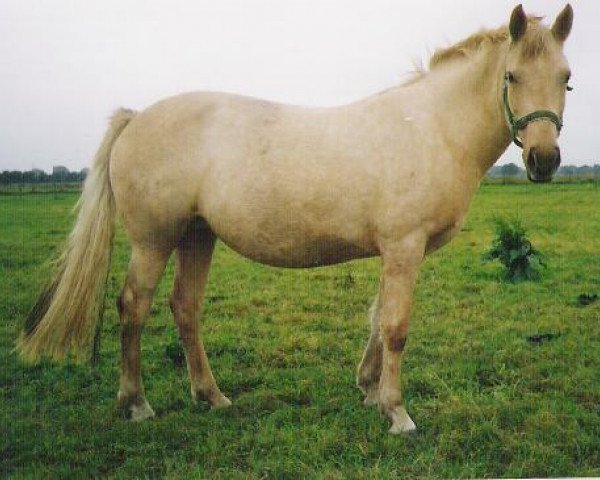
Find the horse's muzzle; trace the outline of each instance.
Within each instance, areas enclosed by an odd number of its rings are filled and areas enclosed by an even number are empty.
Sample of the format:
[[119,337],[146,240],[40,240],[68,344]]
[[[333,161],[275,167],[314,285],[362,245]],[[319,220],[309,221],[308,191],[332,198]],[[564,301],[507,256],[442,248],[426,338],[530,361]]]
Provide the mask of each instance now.
[[545,151],[533,147],[529,149],[526,161],[527,176],[529,180],[535,183],[546,183],[551,181],[554,174],[557,170],[560,164],[561,159],[560,150],[558,147]]

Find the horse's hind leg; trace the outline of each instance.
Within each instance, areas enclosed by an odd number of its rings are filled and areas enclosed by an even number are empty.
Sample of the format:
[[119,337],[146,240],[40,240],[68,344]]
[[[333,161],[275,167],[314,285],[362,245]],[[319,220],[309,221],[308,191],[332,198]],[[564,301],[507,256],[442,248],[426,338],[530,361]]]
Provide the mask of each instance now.
[[140,421],[155,415],[145,398],[141,375],[140,359],[141,355],[141,335],[143,323],[150,310],[154,290],[162,275],[170,252],[152,250],[133,245],[132,254],[127,279],[117,303],[121,324],[121,365],[120,386],[118,396],[118,403],[125,417],[134,421]]
[[173,293],[171,299],[171,308],[174,315],[186,356],[188,371],[191,383],[192,398],[195,402],[199,400],[206,400],[214,407],[223,407],[231,404],[230,400],[221,393],[210,368],[209,363],[199,332],[197,317],[201,312],[201,304],[203,299],[215,241],[215,237],[211,231],[196,224],[192,224],[178,245],[176,251],[176,272]]
[[365,395],[364,403],[367,405],[373,405],[378,403],[378,390],[382,367],[382,357],[383,349],[380,331],[380,310],[379,297],[376,297],[369,311],[371,330],[370,336],[357,372],[357,385],[362,390]]

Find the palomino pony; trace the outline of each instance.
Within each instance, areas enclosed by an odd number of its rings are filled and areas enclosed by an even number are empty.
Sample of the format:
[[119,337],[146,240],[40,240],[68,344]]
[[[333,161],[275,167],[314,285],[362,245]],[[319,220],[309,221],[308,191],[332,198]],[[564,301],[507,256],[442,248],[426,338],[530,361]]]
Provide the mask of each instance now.
[[118,402],[132,420],[142,420],[155,415],[145,398],[140,369],[140,337],[153,295],[171,253],[176,251],[176,271],[171,306],[186,356],[193,400],[205,399],[215,408],[231,404],[216,384],[199,334],[197,321],[216,238],[254,261],[281,267],[309,268],[380,255],[382,264],[379,294],[371,311],[372,330],[356,378],[368,404],[376,404],[392,422],[391,433],[410,432],[416,427],[404,408],[399,383],[401,357],[406,343],[413,290],[423,256],[446,244],[460,229],[472,197],[483,175],[513,140],[521,144],[529,178],[536,183],[549,181],[561,161],[557,142],[570,72],[562,48],[571,29],[573,12],[568,4],[549,29],[537,18],[526,16],[521,6],[514,9],[508,27],[477,33],[449,48],[435,52],[428,70],[409,82],[352,104],[333,108],[302,108],[221,93],[188,93],[164,100],[139,113],[121,109],[114,115],[78,202],[78,217],[53,278],[34,306],[17,347],[24,358],[34,361],[44,354],[59,360],[70,350],[81,352],[88,347],[99,320],[117,212],[121,217],[132,247],[128,276],[117,303],[121,324],[121,368]]

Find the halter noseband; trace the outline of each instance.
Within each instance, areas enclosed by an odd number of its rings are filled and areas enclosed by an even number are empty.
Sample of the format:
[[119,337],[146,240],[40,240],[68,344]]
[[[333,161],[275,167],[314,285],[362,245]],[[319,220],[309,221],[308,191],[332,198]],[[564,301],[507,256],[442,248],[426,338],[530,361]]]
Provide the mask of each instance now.
[[524,146],[518,136],[520,130],[524,129],[529,123],[542,120],[549,121],[555,124],[558,134],[561,130],[563,125],[562,119],[554,112],[546,110],[538,110],[520,117],[515,117],[510,107],[508,97],[508,89],[509,83],[508,74],[504,76],[503,97],[502,95],[504,110],[506,119],[509,126],[512,140],[516,145],[522,148]]

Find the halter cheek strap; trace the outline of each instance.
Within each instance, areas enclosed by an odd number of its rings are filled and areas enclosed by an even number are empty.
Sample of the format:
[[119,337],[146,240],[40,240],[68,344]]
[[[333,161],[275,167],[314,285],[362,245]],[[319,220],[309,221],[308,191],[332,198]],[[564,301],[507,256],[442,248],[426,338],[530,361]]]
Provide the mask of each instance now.
[[505,116],[510,129],[512,141],[521,148],[524,146],[519,138],[519,131],[525,128],[530,123],[537,121],[549,121],[555,124],[558,133],[560,133],[563,125],[562,118],[552,111],[544,110],[538,110],[520,117],[516,117],[513,113],[510,107],[508,97],[508,91],[509,83],[508,76],[505,75],[502,96]]

